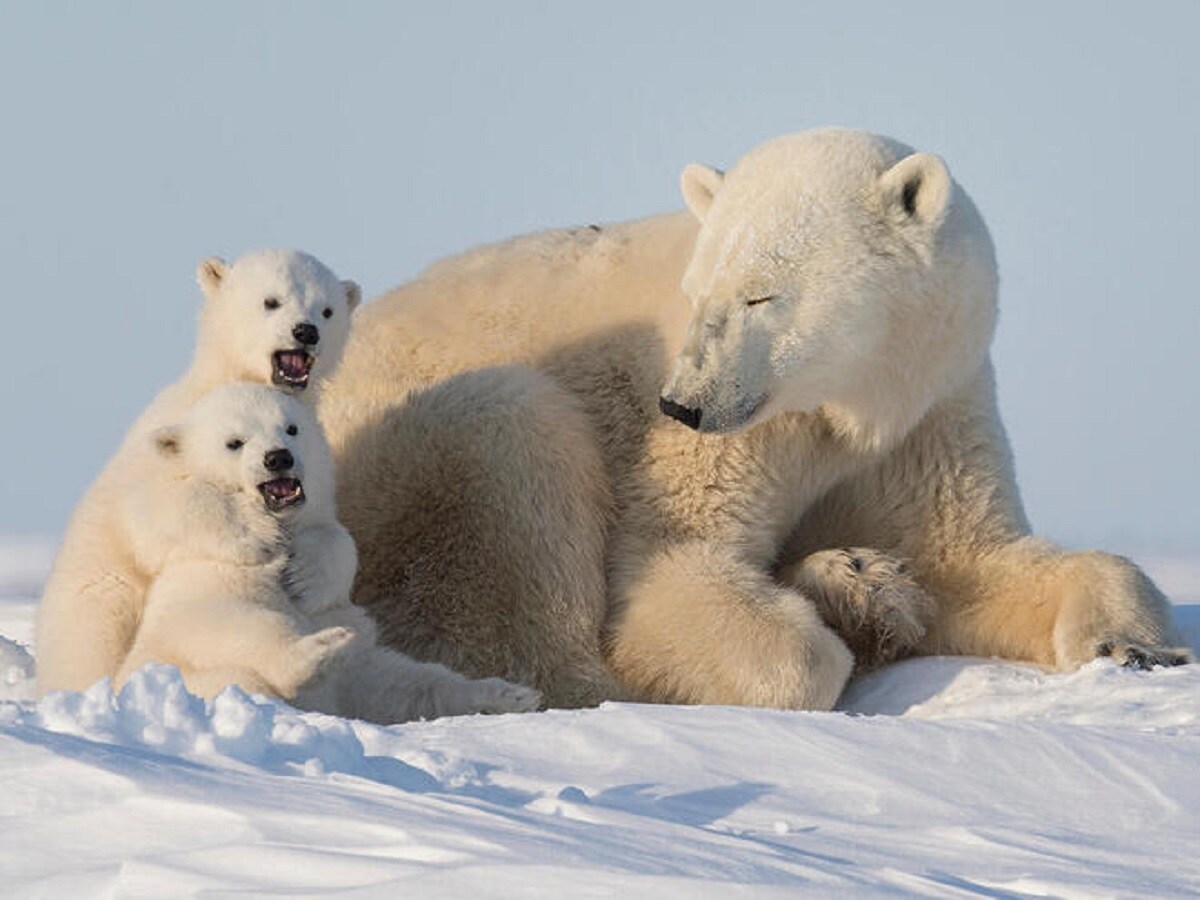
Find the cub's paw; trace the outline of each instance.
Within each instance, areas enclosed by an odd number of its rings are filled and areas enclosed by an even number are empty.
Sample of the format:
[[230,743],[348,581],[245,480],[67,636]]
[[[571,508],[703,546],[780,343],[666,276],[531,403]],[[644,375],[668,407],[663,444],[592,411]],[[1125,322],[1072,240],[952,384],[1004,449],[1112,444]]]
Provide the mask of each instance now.
[[1096,646],[1096,656],[1100,658],[1112,658],[1124,667],[1139,670],[1149,670],[1159,666],[1170,667],[1188,664],[1195,662],[1194,654],[1187,648],[1167,648],[1113,640],[1106,640]]
[[844,548],[813,553],[783,573],[784,581],[795,584],[813,600],[826,623],[837,632],[854,653],[857,672],[873,669],[911,653],[925,634],[935,610],[934,600],[916,582],[906,564],[900,559],[870,548]]
[[467,701],[466,713],[480,713],[489,714],[537,711],[543,699],[541,693],[535,689],[496,678],[488,678],[469,682],[471,694]]
[[349,601],[350,592],[357,566],[357,553],[352,539],[342,526],[322,526],[302,529],[293,536],[288,561],[283,573],[283,580],[286,591],[303,614],[313,616]]
[[340,659],[343,653],[355,638],[355,631],[344,627],[330,627],[298,639],[292,644],[285,670],[276,681],[281,694],[289,699],[308,683],[328,673],[334,662]]

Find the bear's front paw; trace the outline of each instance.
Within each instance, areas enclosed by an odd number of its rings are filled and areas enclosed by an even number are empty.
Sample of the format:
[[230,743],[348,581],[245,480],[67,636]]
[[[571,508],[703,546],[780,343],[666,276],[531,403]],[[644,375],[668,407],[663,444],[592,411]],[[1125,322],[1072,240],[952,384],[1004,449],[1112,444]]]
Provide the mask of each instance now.
[[472,694],[466,712],[489,714],[536,711],[541,704],[542,696],[540,692],[534,689],[498,678],[489,678],[470,682]]
[[1194,656],[1189,648],[1176,648],[1154,647],[1114,640],[1106,640],[1096,646],[1096,656],[1100,658],[1112,658],[1128,669],[1149,670],[1157,666],[1170,667],[1189,664],[1195,661]]
[[896,557],[869,548],[845,548],[812,553],[784,577],[799,587],[813,600],[826,623],[837,632],[854,653],[857,671],[866,671],[881,666],[913,651],[925,634],[934,612],[934,601],[916,582],[906,564]]
[[1055,662],[1060,669],[1071,670],[1097,657],[1110,657],[1131,668],[1146,669],[1156,666],[1180,665],[1192,659],[1191,651],[1178,645],[1180,640],[1173,627],[1170,603],[1153,582],[1131,560],[1096,551],[1065,553],[1042,563],[1044,569],[1038,589],[1043,596],[1061,598],[1052,634]]

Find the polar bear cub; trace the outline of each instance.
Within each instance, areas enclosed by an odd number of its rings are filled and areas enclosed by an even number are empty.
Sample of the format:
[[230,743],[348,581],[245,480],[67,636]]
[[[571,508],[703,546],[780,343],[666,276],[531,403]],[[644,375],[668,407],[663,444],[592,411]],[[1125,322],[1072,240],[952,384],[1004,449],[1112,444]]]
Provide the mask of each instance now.
[[[136,556],[131,543],[136,526],[125,518],[125,493],[139,479],[146,436],[158,428],[180,422],[197,399],[218,386],[235,382],[269,384],[309,401],[338,364],[361,291],[353,281],[339,280],[323,263],[306,253],[283,250],[263,250],[250,253],[229,264],[213,256],[201,261],[196,274],[204,296],[193,360],[181,379],[161,391],[128,432],[121,448],[91,485],[72,515],[40,604],[37,617],[38,691],[81,689],[116,672],[136,633],[147,587],[157,573]],[[319,595],[327,589],[329,577],[320,574],[312,588]],[[313,571],[324,574],[329,567],[318,565]]]
[[179,424],[160,428],[148,439],[140,477],[126,495],[135,555],[159,573],[149,588],[138,634],[113,683],[119,689],[131,673],[150,661],[177,665],[192,692],[208,697],[230,684],[291,700],[350,642],[355,633],[343,626],[312,631],[297,613],[284,587],[289,554],[289,535],[308,524],[332,520],[329,464],[315,421],[302,405],[267,387],[230,384],[203,397]]
[[[161,427],[145,438],[142,476],[126,495],[129,521],[137,522],[133,552],[158,574],[149,587],[142,622],[129,653],[113,681],[119,688],[137,668],[152,661],[177,665],[191,691],[209,698],[230,684],[289,700],[304,708],[389,723],[461,713],[534,710],[541,697],[536,691],[496,679],[474,682],[442,666],[419,663],[376,644],[374,623],[348,599],[356,566],[355,544],[336,519],[332,457],[312,410],[283,393],[262,385],[236,384],[219,387],[198,401],[178,424]],[[328,596],[317,596],[311,589],[314,568],[326,569]],[[309,591],[297,592],[296,581],[306,578]],[[319,564],[308,558],[320,547]]]

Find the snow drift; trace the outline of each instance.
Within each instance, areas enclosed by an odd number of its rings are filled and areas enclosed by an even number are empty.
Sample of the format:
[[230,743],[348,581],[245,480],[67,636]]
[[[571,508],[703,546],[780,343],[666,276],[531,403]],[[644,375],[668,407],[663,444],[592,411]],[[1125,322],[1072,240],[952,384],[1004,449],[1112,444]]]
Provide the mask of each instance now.
[[[522,895],[787,896],[791,895],[1062,896],[1180,895],[1200,886],[1200,809],[1200,665],[1135,673],[1100,660],[1066,676],[1010,663],[952,658],[911,660],[855,681],[835,714],[611,704],[589,711],[451,719],[386,728],[310,714],[231,689],[207,705],[186,693],[175,670],[160,666],[142,672],[115,698],[104,687],[31,701],[29,639],[36,580],[26,563],[33,555],[8,547],[0,556],[0,697],[0,800],[9,836],[0,846],[6,890],[29,896],[176,895],[216,892],[508,897]],[[1178,602],[1200,600],[1200,564],[1150,562],[1151,571]],[[1193,646],[1200,644],[1200,605],[1181,605],[1178,610]]]

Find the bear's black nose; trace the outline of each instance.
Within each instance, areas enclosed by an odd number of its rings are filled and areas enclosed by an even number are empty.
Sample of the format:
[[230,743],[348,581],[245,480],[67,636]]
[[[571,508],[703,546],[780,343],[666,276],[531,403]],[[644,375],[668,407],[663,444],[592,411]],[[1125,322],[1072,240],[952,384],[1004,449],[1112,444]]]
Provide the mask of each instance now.
[[659,404],[662,413],[677,420],[692,429],[698,429],[702,415],[702,410],[685,407],[665,397],[660,397]]
[[300,323],[294,327],[292,333],[295,339],[305,346],[312,346],[317,344],[320,338],[318,328],[314,325],[310,323]]
[[294,466],[294,458],[290,451],[284,448],[267,451],[264,456],[264,464],[268,471],[274,472],[283,471],[290,469]]

